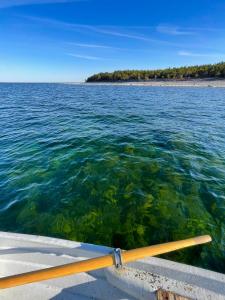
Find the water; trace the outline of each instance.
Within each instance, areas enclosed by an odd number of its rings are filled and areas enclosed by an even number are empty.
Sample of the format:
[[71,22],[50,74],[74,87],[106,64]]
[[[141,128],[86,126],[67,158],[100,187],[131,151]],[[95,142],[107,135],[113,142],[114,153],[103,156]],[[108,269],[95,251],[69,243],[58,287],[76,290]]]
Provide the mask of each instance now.
[[0,230],[46,235],[99,244],[118,246],[126,249],[185,238],[203,234],[212,234],[213,243],[170,254],[163,257],[222,272],[225,272],[225,256],[224,252],[225,234],[225,109],[225,89],[199,88],[175,88],[119,86],[95,86],[52,84],[0,84]]

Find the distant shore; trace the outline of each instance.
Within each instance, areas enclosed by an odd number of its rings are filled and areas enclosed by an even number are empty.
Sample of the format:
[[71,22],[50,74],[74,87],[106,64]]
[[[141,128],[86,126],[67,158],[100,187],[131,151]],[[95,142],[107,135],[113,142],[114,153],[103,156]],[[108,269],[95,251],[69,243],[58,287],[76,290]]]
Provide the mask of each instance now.
[[173,87],[217,87],[225,88],[225,79],[191,79],[189,80],[161,80],[141,81],[126,81],[128,82],[123,81],[105,82],[88,82],[84,84],[88,85],[110,85],[131,86],[146,86]]

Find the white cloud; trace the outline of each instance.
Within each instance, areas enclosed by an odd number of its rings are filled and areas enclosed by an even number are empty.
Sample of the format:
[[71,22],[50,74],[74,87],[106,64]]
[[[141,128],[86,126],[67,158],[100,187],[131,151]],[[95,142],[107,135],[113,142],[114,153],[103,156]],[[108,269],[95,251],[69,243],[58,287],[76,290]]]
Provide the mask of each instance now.
[[65,3],[81,1],[83,0],[0,0],[0,8],[5,8],[9,7],[20,6],[42,4],[60,3]]
[[67,55],[77,58],[81,59],[92,60],[100,60],[103,58],[93,56],[83,55],[75,54],[71,53],[67,53]]
[[178,54],[180,56],[195,57],[204,57],[219,58],[217,59],[221,58],[221,59],[225,57],[225,54],[213,53],[195,53],[187,51],[179,51]]
[[149,38],[142,35],[126,33],[112,30],[105,28],[107,29],[103,28],[95,28],[94,30],[97,32],[102,33],[108,35],[123,37],[129,38],[132,39],[147,41],[151,40]]
[[131,39],[146,42],[159,44],[167,46],[180,47],[183,45],[178,43],[177,43],[159,39],[152,38],[145,35],[139,33],[135,33],[128,31],[121,30],[121,26],[105,26],[101,25],[95,26],[86,24],[82,24],[70,23],[48,18],[42,18],[30,16],[20,16],[28,20],[34,21],[56,27],[68,30],[83,31],[83,30],[100,34],[118,37]]
[[95,26],[84,24],[69,23],[60,21],[54,19],[42,18],[30,16],[22,16],[25,18],[29,20],[36,21],[41,23],[45,23],[53,26],[57,26],[63,28],[71,30],[78,30],[83,29],[96,32],[99,33],[109,35],[123,37],[140,40],[149,41],[149,39],[148,38],[141,35],[126,33],[117,30],[116,31],[114,26],[113,30],[108,26]]
[[171,35],[192,35],[196,33],[193,31],[181,29],[180,28],[176,26],[164,25],[159,25],[156,27],[156,31],[160,33]]
[[[192,52],[184,51],[179,51],[178,54],[180,56],[196,56],[196,54],[190,53]],[[197,56],[198,56],[198,55],[197,54]]]
[[111,49],[115,49],[114,47],[103,45],[94,44],[80,43],[71,42],[68,44],[74,45],[79,47],[90,48],[96,48]]

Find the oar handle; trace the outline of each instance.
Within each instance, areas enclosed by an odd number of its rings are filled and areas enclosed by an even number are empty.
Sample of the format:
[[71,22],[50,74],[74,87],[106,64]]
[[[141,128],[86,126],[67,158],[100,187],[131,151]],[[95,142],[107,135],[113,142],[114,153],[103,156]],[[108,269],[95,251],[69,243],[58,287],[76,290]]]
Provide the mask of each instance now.
[[[8,288],[35,282],[61,277],[83,272],[86,272],[112,266],[115,263],[113,253],[108,255],[104,256],[86,260],[67,264],[59,266],[49,268],[16,275],[6,277],[0,279],[0,289]],[[162,254],[177,250],[196,245],[206,243],[211,241],[211,236],[206,235],[183,240],[156,245],[122,252],[122,259],[123,263],[127,263],[150,256],[153,256]]]

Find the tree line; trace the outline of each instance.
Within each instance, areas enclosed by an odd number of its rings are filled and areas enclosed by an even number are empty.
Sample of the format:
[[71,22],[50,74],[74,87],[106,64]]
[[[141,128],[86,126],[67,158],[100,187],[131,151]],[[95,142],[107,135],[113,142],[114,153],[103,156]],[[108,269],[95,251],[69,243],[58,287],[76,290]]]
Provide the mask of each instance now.
[[104,82],[127,81],[141,81],[158,80],[156,79],[163,80],[178,80],[193,79],[216,78],[225,78],[225,62],[221,62],[216,64],[198,65],[194,66],[187,66],[174,68],[170,68],[153,70],[120,70],[112,72],[107,72],[95,74],[87,78],[86,82]]

